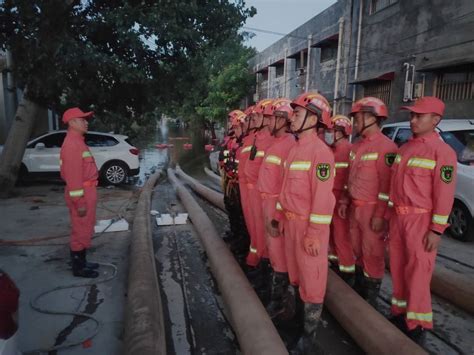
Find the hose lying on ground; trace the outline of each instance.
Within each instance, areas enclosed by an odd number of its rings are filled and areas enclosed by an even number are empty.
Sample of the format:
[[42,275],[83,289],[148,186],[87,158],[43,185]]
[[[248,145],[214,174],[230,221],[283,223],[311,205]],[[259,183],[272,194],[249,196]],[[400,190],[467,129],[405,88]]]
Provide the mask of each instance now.
[[211,170],[206,167],[205,166],[204,170],[208,177],[215,183],[219,186],[221,186],[221,178],[220,176],[216,174]]
[[189,214],[194,226],[197,230],[201,241],[208,257],[212,273],[216,280],[229,315],[229,319],[238,339],[243,354],[250,355],[275,355],[288,353],[278,333],[263,306],[233,256],[224,242],[220,237],[206,214],[197,203],[189,192],[176,177],[171,169],[168,169],[168,177],[177,190],[178,195]]

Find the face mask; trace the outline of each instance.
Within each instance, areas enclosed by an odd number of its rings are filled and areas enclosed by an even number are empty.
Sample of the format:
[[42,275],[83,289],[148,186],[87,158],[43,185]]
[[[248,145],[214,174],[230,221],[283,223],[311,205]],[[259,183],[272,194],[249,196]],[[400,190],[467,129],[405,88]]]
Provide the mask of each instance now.
[[330,132],[326,131],[324,133],[324,139],[327,144],[330,145],[334,144],[335,140],[335,136],[334,132]]

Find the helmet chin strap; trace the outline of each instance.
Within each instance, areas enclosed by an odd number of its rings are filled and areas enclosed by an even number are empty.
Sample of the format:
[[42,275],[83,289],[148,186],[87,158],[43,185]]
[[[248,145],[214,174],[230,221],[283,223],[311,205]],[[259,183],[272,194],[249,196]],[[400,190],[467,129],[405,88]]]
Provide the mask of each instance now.
[[378,124],[378,120],[376,117],[376,120],[370,124],[368,125],[365,124],[365,116],[363,121],[363,125],[362,129],[356,134],[357,137],[362,136],[364,131],[368,128],[374,125]]
[[286,126],[287,128],[288,124],[285,119],[285,123],[281,126],[278,129],[277,126],[277,119],[275,119],[275,123],[271,133],[274,137],[275,136],[277,132],[278,132]]
[[309,110],[306,110],[306,113],[303,121],[299,129],[294,132],[292,132],[297,140],[299,139],[299,134],[305,131],[312,129],[317,128],[319,124],[319,121],[314,125],[304,128],[303,128],[306,123],[308,116],[309,118],[310,112]]

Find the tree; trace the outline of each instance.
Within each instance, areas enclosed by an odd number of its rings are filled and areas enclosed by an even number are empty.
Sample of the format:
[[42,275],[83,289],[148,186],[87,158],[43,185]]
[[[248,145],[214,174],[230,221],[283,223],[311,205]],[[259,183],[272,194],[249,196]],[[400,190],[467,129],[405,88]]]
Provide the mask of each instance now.
[[62,112],[66,107],[75,106],[93,109],[98,114],[125,122],[131,115],[140,116],[166,103],[180,101],[184,94],[181,83],[189,80],[186,68],[202,55],[204,49],[217,46],[228,38],[234,36],[247,17],[255,12],[254,8],[247,9],[244,0],[203,0],[185,1],[119,0],[5,0],[0,5],[0,48],[12,52],[15,63],[15,76],[21,88],[26,88],[24,99],[18,110],[0,160],[0,195],[5,196],[11,189],[15,181],[38,107],[43,106]]

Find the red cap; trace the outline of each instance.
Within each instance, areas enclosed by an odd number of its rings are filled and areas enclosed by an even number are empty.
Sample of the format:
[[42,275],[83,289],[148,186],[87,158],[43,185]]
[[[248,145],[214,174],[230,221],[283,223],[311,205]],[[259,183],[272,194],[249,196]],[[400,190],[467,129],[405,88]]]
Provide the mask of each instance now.
[[411,106],[405,106],[401,107],[401,110],[408,110],[412,112],[421,114],[430,113],[436,114],[440,116],[443,116],[445,108],[444,102],[436,97],[426,96],[427,97],[422,97],[416,100],[415,104]]
[[71,120],[75,118],[82,118],[89,119],[93,116],[94,112],[92,111],[88,112],[84,112],[80,109],[78,107],[74,107],[69,109],[64,112],[62,120],[65,124],[69,122]]

